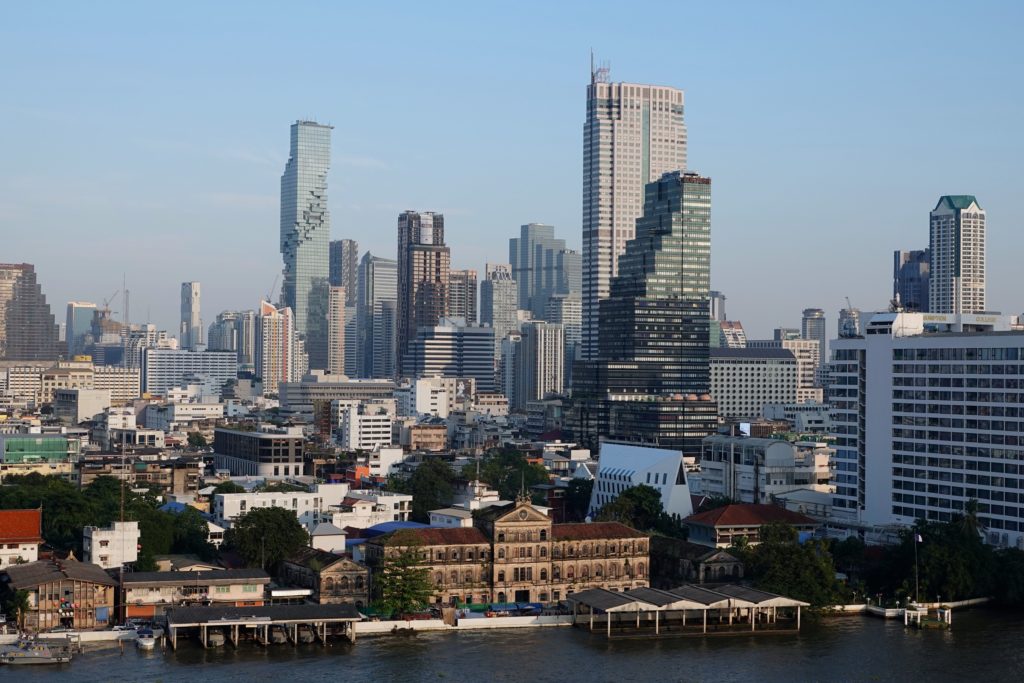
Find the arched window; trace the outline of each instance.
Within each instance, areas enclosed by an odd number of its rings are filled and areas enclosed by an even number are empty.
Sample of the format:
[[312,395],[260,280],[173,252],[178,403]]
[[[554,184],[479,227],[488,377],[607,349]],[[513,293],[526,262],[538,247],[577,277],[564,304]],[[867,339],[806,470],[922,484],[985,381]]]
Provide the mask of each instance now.
[[340,578],[338,586],[339,590],[347,592],[350,588],[350,580],[346,575]]
[[500,582],[504,582],[505,580],[505,571],[499,571],[498,574],[498,579],[496,579]]
[[542,581],[546,581],[547,579],[547,570],[542,568],[540,571],[540,580]]
[[333,577],[328,577],[323,583],[323,589],[327,592],[333,592],[335,584],[335,581]]
[[575,552],[575,546],[569,544],[568,549],[568,553],[566,553],[570,556],[574,556]]
[[467,571],[464,576],[464,582],[468,584],[473,582],[473,577],[472,572]]
[[547,539],[547,529],[544,529],[540,530],[539,535],[541,541],[546,541]]
[[552,569],[552,575],[554,580],[558,580],[561,578],[560,574],[561,574],[559,566],[555,565]]
[[457,571],[452,571],[450,575],[451,581],[452,584],[456,584],[458,582],[459,576]]
[[636,576],[642,578],[645,574],[645,567],[644,563],[638,563],[636,566]]
[[363,576],[356,576],[355,583],[355,588],[358,590],[363,589],[365,585]]
[[498,542],[505,542],[505,533],[501,531],[498,535],[498,539],[497,537]]
[[573,579],[574,577],[575,572],[574,571],[574,567],[570,565],[566,570],[566,575],[569,580]]
[[500,559],[504,559],[505,557],[505,552],[504,548],[500,548],[498,551],[498,558]]
[[589,566],[584,564],[581,568],[581,579],[585,580],[589,578]]
[[602,575],[602,569],[601,565],[597,565],[595,568],[595,577],[600,578]]
[[552,556],[556,558],[562,557],[561,556],[561,547],[557,545],[554,545],[552,551]]
[[539,553],[541,558],[542,557],[547,557],[547,548],[545,547],[541,547]]
[[505,603],[506,601],[506,594],[503,592],[499,592],[498,595],[498,600],[496,600],[500,603]]
[[435,582],[437,586],[441,586],[443,583],[443,574],[440,572],[436,572],[435,575]]

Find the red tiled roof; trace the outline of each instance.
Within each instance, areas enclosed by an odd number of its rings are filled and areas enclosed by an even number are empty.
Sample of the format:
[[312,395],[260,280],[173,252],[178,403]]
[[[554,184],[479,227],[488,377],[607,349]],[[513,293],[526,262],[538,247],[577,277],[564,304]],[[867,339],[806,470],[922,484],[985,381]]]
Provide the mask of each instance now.
[[403,529],[381,537],[384,545],[395,546],[409,545],[411,538],[417,543],[428,546],[437,545],[456,545],[489,544],[488,538],[476,527],[458,527],[456,528],[431,528]]
[[596,522],[592,523],[565,523],[552,525],[552,536],[554,540],[594,540],[624,538],[646,538],[647,535],[618,522]]
[[43,543],[41,532],[41,509],[24,509],[20,510],[0,510],[0,543]]
[[731,504],[693,515],[685,519],[684,523],[705,526],[719,527],[736,526],[753,527],[775,522],[801,526],[818,524],[813,519],[803,514],[787,510],[779,506],[766,504]]

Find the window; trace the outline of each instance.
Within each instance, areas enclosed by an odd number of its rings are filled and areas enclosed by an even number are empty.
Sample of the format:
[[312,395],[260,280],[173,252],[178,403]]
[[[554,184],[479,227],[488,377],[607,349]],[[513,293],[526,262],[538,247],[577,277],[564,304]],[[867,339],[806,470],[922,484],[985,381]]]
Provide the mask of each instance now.
[[500,559],[504,559],[505,557],[505,550],[501,547],[498,551],[498,558]]
[[356,589],[359,590],[364,588],[364,580],[361,575],[356,577],[354,584]]
[[346,575],[340,578],[338,585],[340,591],[346,591],[350,590],[350,580]]
[[440,572],[436,572],[435,575],[435,584],[440,587],[443,583],[443,574]]
[[539,532],[539,537],[541,541],[546,541],[547,539],[547,530],[543,529]]
[[542,581],[546,581],[547,579],[547,570],[543,568],[540,571],[540,580]]
[[539,553],[541,558],[546,557],[547,557],[547,548],[545,547],[541,547]]
[[215,592],[219,594],[229,593],[230,591],[230,586],[216,586],[215,588]]
[[248,593],[253,593],[258,592],[260,586],[253,584],[244,584],[243,587],[243,592]]
[[505,571],[499,571],[498,574],[498,579],[496,579],[500,582],[504,582],[505,580]]

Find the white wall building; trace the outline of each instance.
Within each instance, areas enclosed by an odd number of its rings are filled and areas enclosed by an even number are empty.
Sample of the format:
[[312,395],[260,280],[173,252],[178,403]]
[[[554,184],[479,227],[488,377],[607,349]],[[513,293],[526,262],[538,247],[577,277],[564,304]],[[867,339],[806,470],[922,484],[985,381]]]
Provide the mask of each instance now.
[[236,353],[232,351],[192,351],[177,349],[148,348],[144,351],[142,373],[143,391],[163,396],[172,388],[190,384],[197,375],[206,378],[209,385],[215,387],[222,387],[230,380],[236,379],[238,366]]
[[808,402],[804,403],[765,404],[763,417],[768,420],[784,420],[793,424],[793,430],[799,433],[817,432],[828,432],[832,431],[831,410],[831,405],[823,403]]
[[685,518],[693,512],[689,486],[687,482],[682,451],[606,442],[601,445],[598,471],[595,477],[589,512],[593,516],[605,505],[611,502],[624,490],[639,485],[648,485],[660,491],[663,508],[667,513]]
[[337,442],[343,449],[369,451],[392,445],[392,428],[394,421],[392,413],[384,405],[361,404],[341,407],[338,412],[337,431]]
[[775,339],[771,340],[749,340],[746,348],[755,349],[783,349],[791,351],[797,360],[798,371],[797,402],[813,401],[821,402],[823,398],[823,393],[818,381],[821,352],[819,340],[797,339]]
[[372,490],[354,490],[339,504],[331,507],[327,521],[341,529],[348,527],[363,529],[382,523],[396,521],[408,521],[413,497],[409,495]]
[[711,348],[710,356],[711,395],[718,404],[720,416],[729,419],[745,418],[750,419],[762,417],[765,403],[796,402],[798,382],[798,361],[791,351],[785,349],[763,348]]
[[942,196],[930,214],[930,238],[929,311],[939,313],[980,313],[986,310],[986,214],[972,195]]
[[125,564],[130,564],[138,561],[138,550],[140,535],[138,522],[134,521],[121,522],[116,520],[110,527],[104,528],[92,526],[86,526],[83,530],[83,562],[96,564],[105,569],[116,569]]
[[326,520],[329,507],[340,505],[350,491],[347,483],[337,484],[317,484],[312,491],[282,492],[258,492],[223,494],[214,494],[212,513],[216,524],[228,529],[239,517],[256,508],[278,507],[290,510],[295,514],[299,522],[308,529],[312,529],[321,522]]
[[201,316],[201,288],[199,282],[183,282],[181,286],[180,329],[179,327],[180,348],[188,350],[195,350],[204,344],[204,329]]
[[691,483],[696,493],[708,496],[723,496],[741,503],[771,503],[774,496],[800,489],[808,489],[823,493],[834,492],[830,462],[832,451],[824,442],[788,442],[783,440],[721,435],[712,435],[703,440],[699,475],[691,474]]

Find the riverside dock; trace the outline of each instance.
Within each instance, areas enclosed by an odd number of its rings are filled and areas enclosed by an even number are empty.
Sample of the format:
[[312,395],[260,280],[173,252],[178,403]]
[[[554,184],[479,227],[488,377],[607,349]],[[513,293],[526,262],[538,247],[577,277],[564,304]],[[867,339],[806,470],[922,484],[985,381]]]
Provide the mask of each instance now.
[[355,624],[363,618],[353,605],[345,604],[329,605],[301,604],[297,605],[275,605],[259,607],[186,607],[174,608],[167,611],[167,637],[172,649],[177,649],[178,639],[181,635],[197,635],[204,647],[210,647],[210,633],[217,630],[236,648],[241,640],[251,640],[261,645],[268,645],[270,641],[270,631],[274,626],[282,627],[293,646],[299,643],[298,631],[301,626],[309,627],[314,633],[316,641],[326,645],[330,638],[342,637],[349,642],[355,642],[356,632]]

